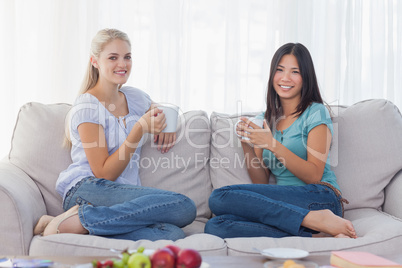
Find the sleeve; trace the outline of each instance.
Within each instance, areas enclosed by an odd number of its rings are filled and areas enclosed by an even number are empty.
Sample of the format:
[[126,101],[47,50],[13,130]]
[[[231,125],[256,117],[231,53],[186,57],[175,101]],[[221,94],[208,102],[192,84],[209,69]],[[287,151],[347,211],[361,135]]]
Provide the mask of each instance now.
[[323,124],[327,126],[331,132],[332,136],[333,134],[333,126],[331,117],[328,110],[323,104],[316,103],[312,105],[306,121],[307,133],[308,133],[314,128],[319,125]]
[[105,129],[105,112],[102,111],[102,105],[97,102],[91,101],[91,99],[86,97],[80,96],[75,103],[73,107],[70,112],[71,131],[74,133],[77,129],[80,124],[85,123],[93,123],[102,125]]

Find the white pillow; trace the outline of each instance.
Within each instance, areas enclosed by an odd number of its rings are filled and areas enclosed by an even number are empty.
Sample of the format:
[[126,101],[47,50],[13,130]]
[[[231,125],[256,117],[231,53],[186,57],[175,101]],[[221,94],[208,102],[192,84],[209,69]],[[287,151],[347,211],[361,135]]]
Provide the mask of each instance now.
[[338,115],[333,117],[334,131],[334,138],[331,151],[331,162],[344,198],[348,200],[351,204],[345,205],[345,209],[362,208],[373,208],[378,209],[383,205],[384,199],[384,189],[397,172],[402,169],[402,117],[397,107],[389,101],[380,99],[376,99],[359,102],[345,109],[340,110]]
[[204,222],[212,216],[208,204],[208,199],[212,191],[208,162],[210,146],[210,137],[211,133],[207,114],[203,111],[192,111],[180,115],[177,131],[177,140],[175,146],[167,153],[163,154],[155,148],[158,146],[153,142],[153,136],[149,134],[145,143],[142,148],[140,164],[140,176],[142,185],[168,190],[184,194],[193,200],[197,207],[197,219]]
[[69,149],[63,147],[64,135],[64,126],[65,118],[71,106],[68,104],[53,104],[47,105],[33,102],[23,105],[19,112],[12,139],[9,157],[10,162],[17,166],[30,176],[38,186],[43,196],[46,206],[48,215],[57,215],[63,212],[62,205],[62,199],[59,194],[55,191],[55,184],[60,172],[68,167],[72,163],[71,159]]

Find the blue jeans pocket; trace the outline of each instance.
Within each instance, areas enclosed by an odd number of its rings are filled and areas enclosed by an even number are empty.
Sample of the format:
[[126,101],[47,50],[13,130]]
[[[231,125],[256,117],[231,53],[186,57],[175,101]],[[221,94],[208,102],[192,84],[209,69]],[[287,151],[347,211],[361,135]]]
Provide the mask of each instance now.
[[70,208],[77,204],[78,204],[76,199],[75,201],[73,198],[76,192],[81,185],[88,180],[92,179],[94,177],[86,177],[80,181],[75,185],[68,191],[64,200],[63,201],[63,207],[64,211],[66,211]]
[[91,203],[79,196],[77,197],[76,197],[75,201],[75,205],[80,205],[80,206],[85,204],[92,205]]

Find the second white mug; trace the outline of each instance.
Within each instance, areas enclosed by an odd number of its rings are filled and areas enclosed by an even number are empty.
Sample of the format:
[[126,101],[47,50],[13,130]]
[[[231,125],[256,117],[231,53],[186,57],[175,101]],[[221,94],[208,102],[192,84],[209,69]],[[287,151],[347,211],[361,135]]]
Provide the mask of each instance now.
[[[249,118],[249,120],[258,126],[262,128],[263,126],[263,120],[262,118],[252,117],[253,118]],[[237,127],[238,123],[242,121],[243,120],[239,120],[235,125],[235,132],[238,137],[243,139],[245,140],[249,140],[249,138],[245,137],[243,137],[237,134]],[[250,128],[252,128],[251,125]],[[249,134],[250,133],[246,132],[247,133]]]

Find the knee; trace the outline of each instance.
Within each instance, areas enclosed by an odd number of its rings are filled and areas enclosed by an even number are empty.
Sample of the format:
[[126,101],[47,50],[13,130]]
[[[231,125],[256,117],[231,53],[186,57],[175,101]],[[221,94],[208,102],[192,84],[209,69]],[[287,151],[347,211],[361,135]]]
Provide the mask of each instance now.
[[219,216],[212,217],[214,218],[209,219],[205,225],[204,230],[205,233],[214,234],[215,232],[215,230],[220,229],[219,226],[222,221],[221,221]]
[[183,195],[184,199],[184,203],[185,207],[190,211],[188,212],[195,213],[196,211],[196,207],[195,203],[192,199],[188,197]]
[[183,206],[182,211],[184,212],[183,219],[183,225],[187,225],[191,223],[195,220],[197,212],[197,209],[194,201],[190,198],[184,195],[182,195],[184,201],[183,202]]
[[218,216],[216,216],[207,221],[207,222],[204,228],[204,232],[208,234],[214,235],[222,238],[226,238],[227,225],[226,227],[224,217]]
[[214,190],[213,191],[210,196],[209,199],[211,201],[219,200],[223,198],[227,193],[228,192],[232,189],[230,186],[225,186]]
[[224,198],[227,193],[231,190],[231,187],[229,186],[225,186],[214,190],[211,194],[209,198],[209,206],[212,211],[213,211],[218,207],[220,207],[220,205],[224,204]]

